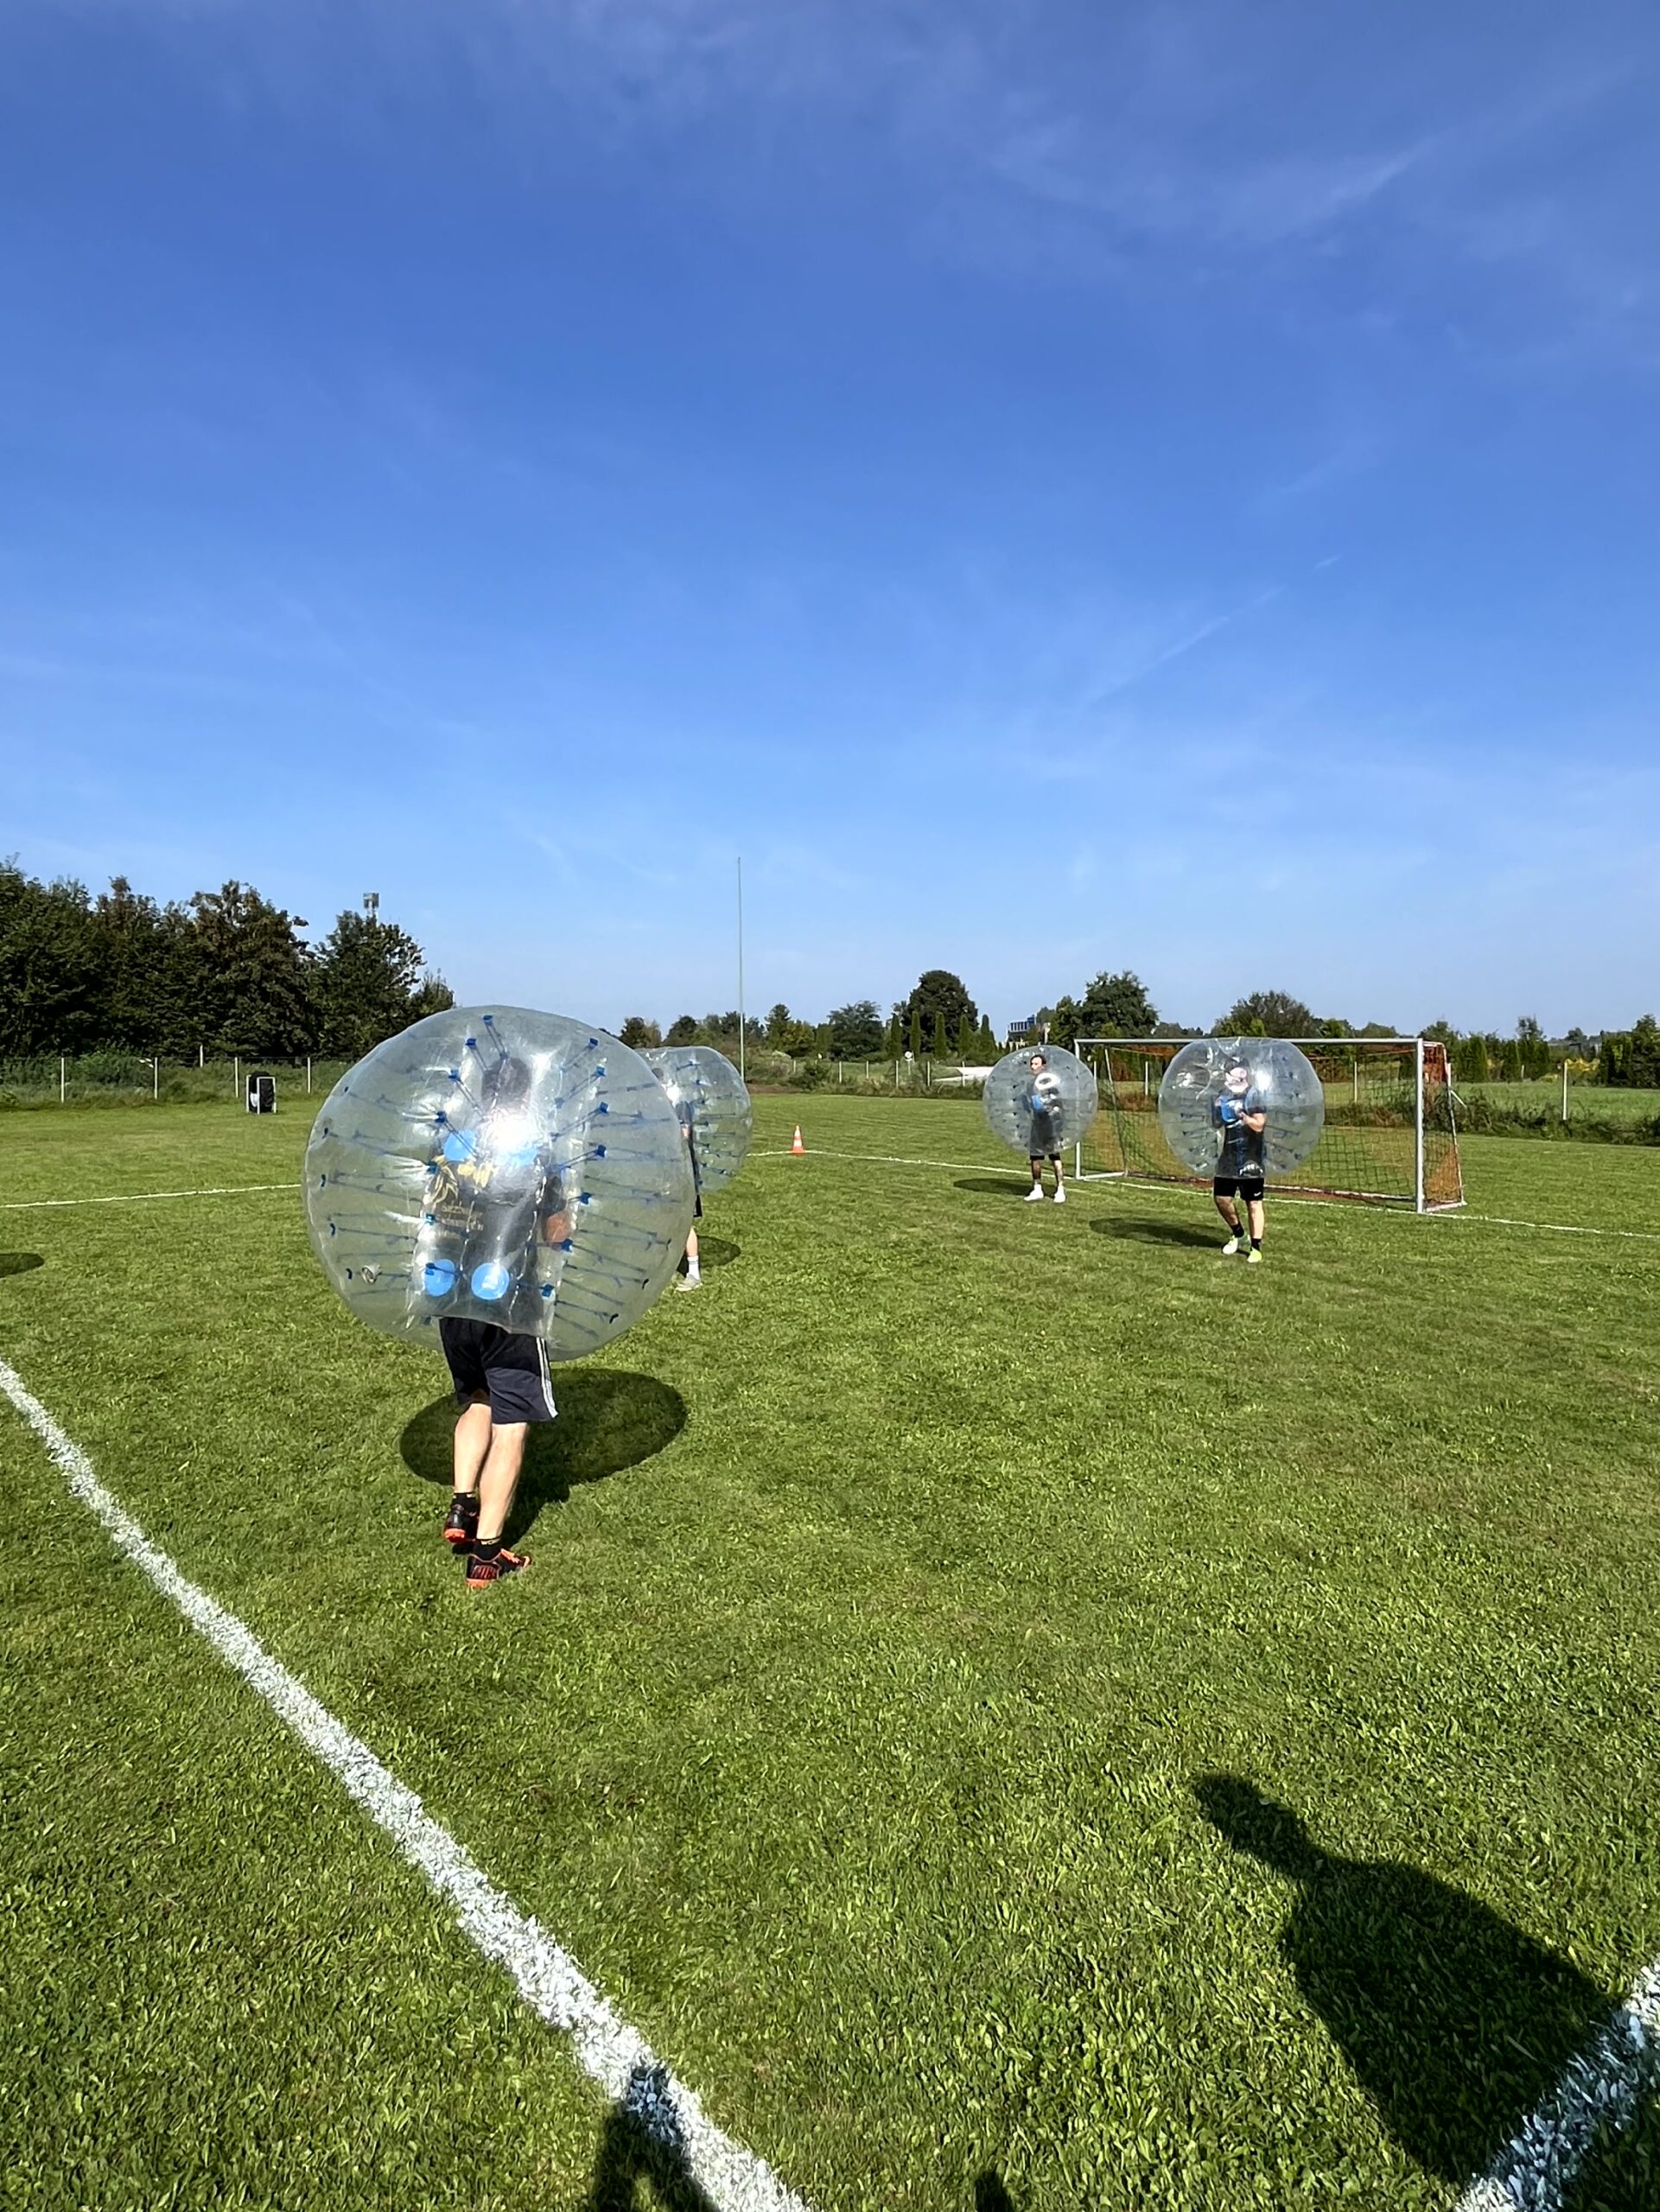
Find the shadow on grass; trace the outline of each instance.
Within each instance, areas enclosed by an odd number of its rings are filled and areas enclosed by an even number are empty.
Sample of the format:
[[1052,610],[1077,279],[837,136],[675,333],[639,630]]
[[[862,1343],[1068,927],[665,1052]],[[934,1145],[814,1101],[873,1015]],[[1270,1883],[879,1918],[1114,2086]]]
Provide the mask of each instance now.
[[[650,1375],[596,1368],[566,1371],[555,1368],[552,1378],[558,1415],[552,1422],[531,1426],[508,1534],[522,1534],[548,1503],[564,1503],[573,1487],[605,1479],[656,1456],[678,1436],[687,1420],[687,1405],[677,1391]],[[404,1463],[420,1479],[448,1486],[452,1479],[452,1438],[458,1409],[448,1394],[423,1408],[406,1425],[399,1442]]]
[[1455,1888],[1408,1865],[1349,1860],[1320,1849],[1294,1813],[1236,1776],[1206,1776],[1194,1785],[1203,1813],[1234,1849],[1259,1859],[1297,1886],[1280,1948],[1302,1995],[1322,2018],[1395,2141],[1423,2168],[1459,2184],[1484,2173],[1526,2117],[1542,2102],[1570,2059],[1612,2008],[1612,1999],[1574,1966]]
[[954,1180],[953,1188],[971,1195],[995,1197],[1025,1202],[1031,1186],[1028,1176],[1023,1179],[990,1175],[957,1178]]
[[1161,1245],[1208,1249],[1220,1254],[1224,1231],[1219,1218],[1215,1230],[1195,1224],[1155,1218],[1096,1217],[1091,1217],[1089,1226],[1096,1233],[1110,1238],[1143,1242]]
[[732,1264],[741,1256],[741,1247],[735,1242],[703,1234],[700,1229],[698,1237],[700,1264],[706,1268],[721,1268]]
[[639,2068],[606,2121],[589,2194],[582,2212],[644,2212],[638,2184],[644,2182],[648,2192],[643,2202],[657,2212],[716,2212],[715,2202],[691,2176],[671,2103],[665,2095],[665,2076],[660,2069]]
[[22,1252],[7,1253],[0,1252],[0,1278],[21,1274],[42,1267],[44,1263],[42,1255]]
[[977,2177],[975,2183],[974,2212],[1016,2212],[1016,2209],[998,2174],[994,2170],[987,2170]]

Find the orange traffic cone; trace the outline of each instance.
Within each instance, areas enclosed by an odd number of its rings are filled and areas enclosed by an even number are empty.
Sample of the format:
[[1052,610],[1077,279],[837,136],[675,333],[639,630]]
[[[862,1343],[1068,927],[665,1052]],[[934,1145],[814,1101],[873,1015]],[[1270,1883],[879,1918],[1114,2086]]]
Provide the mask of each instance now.
[[800,1125],[795,1125],[792,1142],[791,1149],[792,1154],[804,1154],[805,1151]]

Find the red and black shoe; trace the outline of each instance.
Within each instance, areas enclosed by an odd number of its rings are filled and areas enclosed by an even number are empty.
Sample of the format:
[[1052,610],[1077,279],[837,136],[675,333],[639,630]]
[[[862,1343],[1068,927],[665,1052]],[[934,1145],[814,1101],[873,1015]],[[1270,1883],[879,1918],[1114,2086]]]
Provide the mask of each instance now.
[[444,1541],[454,1549],[470,1548],[476,1538],[480,1506],[478,1492],[452,1491],[450,1506],[443,1528]]
[[515,1553],[503,1544],[487,1547],[475,1544],[467,1559],[466,1580],[468,1589],[480,1589],[489,1586],[509,1576],[525,1571],[531,1564],[528,1555]]

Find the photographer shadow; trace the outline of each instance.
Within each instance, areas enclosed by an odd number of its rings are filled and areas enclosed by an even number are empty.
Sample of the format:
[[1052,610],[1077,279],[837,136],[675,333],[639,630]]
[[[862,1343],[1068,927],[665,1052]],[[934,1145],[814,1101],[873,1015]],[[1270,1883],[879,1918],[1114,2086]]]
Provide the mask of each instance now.
[[[689,1411],[680,1393],[652,1376],[596,1367],[553,1370],[557,1419],[529,1428],[524,1465],[507,1532],[510,1540],[525,1533],[545,1505],[566,1503],[574,1487],[602,1480],[649,1460],[667,1447],[684,1428]],[[399,1449],[405,1465],[423,1481],[448,1486],[452,1480],[452,1438],[459,1411],[452,1395],[447,1394],[415,1414],[402,1433]]]
[[645,2201],[656,2212],[718,2212],[714,2201],[693,2177],[662,2069],[643,2066],[636,2069],[625,2092],[607,2117],[588,2195],[582,2212],[644,2212],[638,2184],[644,2183],[649,2193]]
[[44,1265],[43,1255],[30,1252],[0,1252],[0,1279],[20,1274],[37,1269]]
[[1238,1777],[1209,1775],[1194,1784],[1203,1814],[1236,1850],[1260,1860],[1295,1886],[1279,1948],[1300,1993],[1322,2019],[1394,2140],[1422,2168],[1456,2185],[1485,2173],[1526,2119],[1543,2103],[1575,2054],[1612,2009],[1613,1999],[1574,1966],[1456,1888],[1409,1865],[1350,1859],[1320,1848],[1295,1815]]

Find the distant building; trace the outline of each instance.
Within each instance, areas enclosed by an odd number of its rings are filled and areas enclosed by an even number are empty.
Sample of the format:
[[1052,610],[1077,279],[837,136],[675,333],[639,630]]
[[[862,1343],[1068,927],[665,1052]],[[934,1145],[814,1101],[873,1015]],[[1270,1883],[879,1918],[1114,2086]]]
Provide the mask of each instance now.
[[1049,1041],[1049,1027],[1047,1023],[1040,1023],[1035,1015],[1010,1023],[1006,1039],[1007,1049],[1014,1050],[1029,1043],[1046,1043]]

